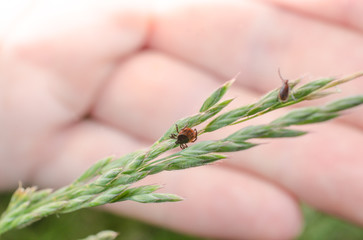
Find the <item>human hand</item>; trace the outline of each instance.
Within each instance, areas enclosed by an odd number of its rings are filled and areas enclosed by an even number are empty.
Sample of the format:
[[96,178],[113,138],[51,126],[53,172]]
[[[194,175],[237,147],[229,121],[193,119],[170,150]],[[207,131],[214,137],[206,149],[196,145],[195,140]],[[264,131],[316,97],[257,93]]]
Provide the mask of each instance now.
[[[54,2],[32,5],[1,40],[2,117],[1,127],[3,152],[0,163],[0,183],[2,188],[14,187],[19,179],[40,186],[61,186],[69,183],[96,160],[111,154],[120,155],[148,146],[179,118],[196,112],[207,95],[221,83],[241,71],[239,79],[233,87],[231,95],[237,98],[234,106],[250,103],[264,93],[280,84],[276,68],[281,67],[284,77],[295,76],[308,72],[312,75],[327,76],[361,70],[362,55],[357,54],[363,49],[361,36],[356,32],[362,30],[362,23],[358,18],[342,28],[337,14],[324,15],[324,22],[320,20],[318,13],[300,15],[310,11],[302,6],[290,6],[286,9],[262,2],[200,3],[181,1],[180,6],[165,6],[155,9],[126,6],[122,3],[113,5],[102,3],[103,7],[87,2],[54,7]],[[178,194],[187,199],[180,203],[144,204],[125,202],[108,206],[123,213],[182,231],[202,235],[222,238],[273,239],[288,239],[298,233],[302,225],[298,200],[302,200],[324,211],[342,216],[362,225],[363,220],[358,211],[362,197],[362,177],[359,170],[363,163],[360,158],[361,122],[362,111],[356,110],[341,121],[310,127],[314,133],[297,139],[279,140],[236,154],[219,165],[159,174],[145,179],[144,183],[166,183],[164,191]],[[357,81],[348,84],[343,90],[350,95],[362,89],[361,84]],[[208,135],[202,135],[197,141],[207,140]],[[266,121],[278,115],[268,115]],[[217,138],[223,132],[209,137]]]

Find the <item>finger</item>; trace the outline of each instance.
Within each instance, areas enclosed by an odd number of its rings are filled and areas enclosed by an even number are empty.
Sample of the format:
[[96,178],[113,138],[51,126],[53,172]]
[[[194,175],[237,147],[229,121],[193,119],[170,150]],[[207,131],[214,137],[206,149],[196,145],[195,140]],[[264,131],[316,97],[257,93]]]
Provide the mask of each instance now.
[[138,54],[132,56],[121,63],[118,70],[100,95],[96,105],[94,106],[92,116],[103,121],[139,137],[148,139],[153,142],[176,121],[181,118],[198,112],[204,98],[214,90],[219,84],[215,77],[202,72],[196,68],[166,55],[153,51],[143,51]]
[[[359,31],[363,31],[363,16],[362,18],[363,5],[361,1],[338,1],[340,0],[333,1],[329,0],[309,1],[299,1],[277,0],[269,0],[265,1],[275,3],[281,6],[296,12],[299,14],[304,14],[310,16],[315,17],[319,19],[331,22],[334,24],[342,25],[344,27],[353,28]],[[322,8],[325,11],[321,11]]]
[[[9,172],[11,166],[1,168],[0,172],[8,179],[27,179],[28,170],[33,165],[37,165],[39,158],[36,154],[40,154],[43,150],[51,133],[72,124],[87,115],[100,90],[107,82],[117,61],[139,48],[144,44],[148,24],[148,14],[146,10],[125,2],[110,1],[105,4],[86,1],[81,2],[56,4],[57,1],[43,1],[32,4],[17,17],[16,25],[13,20],[8,27],[12,30],[1,40],[0,73],[1,94],[6,100],[1,103],[2,120],[1,129],[3,137],[0,141],[4,147],[4,151],[0,152],[1,164],[8,164],[8,159],[12,159],[18,163],[13,165],[16,170]],[[2,7],[0,12],[5,11]],[[23,123],[26,118],[27,124]],[[16,176],[11,174],[17,172]]]
[[308,135],[294,139],[285,139],[270,141],[266,144],[249,150],[233,154],[232,160],[225,163],[244,169],[248,169],[256,174],[261,175],[278,183],[295,194],[305,202],[317,208],[329,213],[343,217],[358,224],[363,225],[363,218],[361,213],[355,210],[361,205],[363,194],[361,190],[363,181],[363,177],[359,169],[363,168],[363,162],[361,156],[363,152],[359,144],[363,141],[363,134],[354,128],[332,122],[313,126],[305,126],[301,128],[310,131]]
[[108,78],[112,73],[117,61],[129,54],[144,46],[149,24],[149,14],[146,9],[137,7],[137,3],[131,4],[124,1],[110,1],[105,4],[101,4],[96,1],[80,1],[76,3],[56,1],[42,1],[29,7],[14,25],[4,40],[1,56],[4,70],[14,78],[27,79],[37,71],[47,76],[48,82],[50,86],[48,90],[53,94],[55,99],[70,115],[71,121],[75,119],[74,112],[78,117],[87,113],[93,102],[99,90],[106,82]]
[[[267,89],[275,88],[277,83],[280,84],[277,73],[279,66],[285,76],[294,78],[306,73],[316,76],[333,76],[361,70],[363,55],[358,53],[363,52],[362,35],[356,32],[345,29],[338,25],[334,25],[291,12],[260,1],[245,1],[241,2],[231,1],[214,1],[206,6],[196,1],[192,3],[188,2],[168,11],[160,11],[156,13],[154,26],[150,41],[150,46],[202,67],[207,70],[226,78],[240,71],[244,77],[243,85],[263,92]],[[362,87],[360,82],[356,86]],[[342,61],[343,58],[350,61]]]
[[181,203],[143,204],[131,202],[125,202],[120,204],[108,205],[111,209],[125,214],[186,233],[194,234],[200,236],[222,239],[291,239],[297,236],[301,229],[301,216],[299,210],[299,206],[291,196],[280,189],[252,176],[224,168],[209,166],[182,171],[166,172],[155,175],[141,182],[147,184],[166,183],[161,192],[175,193],[185,198]]

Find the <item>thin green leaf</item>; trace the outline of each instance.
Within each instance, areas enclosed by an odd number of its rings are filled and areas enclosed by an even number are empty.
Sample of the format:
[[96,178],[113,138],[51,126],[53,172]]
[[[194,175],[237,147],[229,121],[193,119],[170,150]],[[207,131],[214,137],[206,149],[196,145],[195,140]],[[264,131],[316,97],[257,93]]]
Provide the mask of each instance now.
[[144,185],[146,186],[142,186],[131,188],[130,188],[124,191],[116,197],[110,201],[111,203],[121,201],[127,200],[129,198],[138,195],[148,194],[153,192],[161,188],[161,186],[157,185]]
[[300,121],[295,123],[295,125],[311,124],[314,123],[324,122],[330,120],[339,116],[339,114],[337,113],[316,113],[312,115],[311,115],[305,119],[301,119]]
[[184,199],[174,194],[162,193],[151,193],[147,194],[144,194],[132,196],[127,199],[130,200],[142,203],[152,203],[171,202],[181,201]]
[[100,174],[101,174],[103,167],[107,165],[112,159],[112,157],[108,157],[99,161],[93,165],[80,176],[74,183],[75,184],[79,184],[80,182],[84,182],[89,180],[94,177]]
[[326,112],[336,112],[340,111],[357,106],[363,103],[363,95],[356,95],[358,96],[354,96],[338,100],[328,104],[322,108]]
[[120,195],[121,195],[128,190],[125,190],[130,186],[128,185],[122,185],[115,187],[105,191],[88,203],[88,207],[92,207],[101,205],[115,201],[115,199],[118,199]]
[[105,185],[109,184],[117,178],[119,174],[121,174],[123,170],[122,168],[114,168],[109,170],[98,178],[94,183],[96,185],[103,186],[107,186]]
[[298,123],[303,121],[313,114],[317,113],[320,109],[317,107],[308,107],[304,108],[298,109],[292,111],[285,115],[271,122],[271,124],[282,127],[286,127],[292,125],[294,125]]
[[204,132],[211,132],[223,127],[227,126],[239,119],[247,115],[252,106],[253,105],[247,105],[227,112],[222,114],[218,116],[209,123],[204,130]]
[[323,78],[325,79],[321,79],[310,82],[297,89],[294,93],[294,97],[298,99],[303,98],[313,93],[318,90],[323,88],[328,84],[334,80],[334,78]]
[[81,240],[114,240],[118,235],[118,233],[113,231],[107,230],[99,232],[95,235],[92,235],[82,239],[78,239]]
[[296,130],[288,129],[266,125],[260,125],[256,126],[252,126],[246,127],[232,134],[226,138],[227,140],[234,141],[244,141],[249,139],[258,138],[272,138],[293,137],[300,136],[306,134],[306,132]]
[[234,78],[229,81],[228,81],[214,92],[211,95],[211,96],[206,99],[199,111],[202,112],[204,112],[214,106],[224,95],[229,88],[233,83],[238,75],[237,74]]
[[170,171],[173,170],[179,170],[205,165],[209,163],[214,162],[218,160],[223,159],[226,157],[222,155],[209,153],[209,154],[202,155],[198,156],[180,156],[164,162],[165,166],[164,170]]

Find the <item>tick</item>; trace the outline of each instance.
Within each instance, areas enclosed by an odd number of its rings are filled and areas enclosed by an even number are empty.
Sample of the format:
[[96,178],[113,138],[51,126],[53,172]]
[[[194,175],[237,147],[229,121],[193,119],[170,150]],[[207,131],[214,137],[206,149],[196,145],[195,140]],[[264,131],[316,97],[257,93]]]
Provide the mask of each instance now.
[[[291,89],[288,82],[290,80],[286,79],[285,79],[281,76],[280,69],[278,69],[278,72],[283,85],[282,86],[279,92],[278,97],[279,101],[282,102],[286,102],[288,100],[291,90]],[[295,100],[294,96],[291,93],[292,98]]]
[[176,139],[175,145],[176,144],[180,144],[180,148],[183,149],[188,148],[187,143],[191,142],[195,142],[197,139],[197,134],[198,134],[196,129],[193,130],[193,129],[186,127],[185,127],[179,131],[178,126],[176,123],[176,130],[178,134],[171,134],[169,138]]

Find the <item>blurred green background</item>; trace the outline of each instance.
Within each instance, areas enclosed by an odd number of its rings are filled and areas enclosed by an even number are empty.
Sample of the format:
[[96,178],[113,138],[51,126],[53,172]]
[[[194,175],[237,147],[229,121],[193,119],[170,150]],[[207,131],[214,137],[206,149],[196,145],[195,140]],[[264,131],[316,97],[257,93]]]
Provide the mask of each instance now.
[[[172,231],[149,225],[132,219],[125,218],[95,209],[86,209],[72,213],[55,216],[51,216],[20,230],[14,230],[7,233],[0,237],[1,240],[73,240],[85,237],[89,235],[95,234],[103,230],[112,230],[120,233],[118,240],[205,240],[205,238],[194,237],[173,232]],[[316,211],[306,206],[302,206],[306,222],[305,230],[297,240],[363,240],[363,228],[358,227],[341,220]],[[4,211],[10,199],[11,193],[0,193],[0,213]]]

